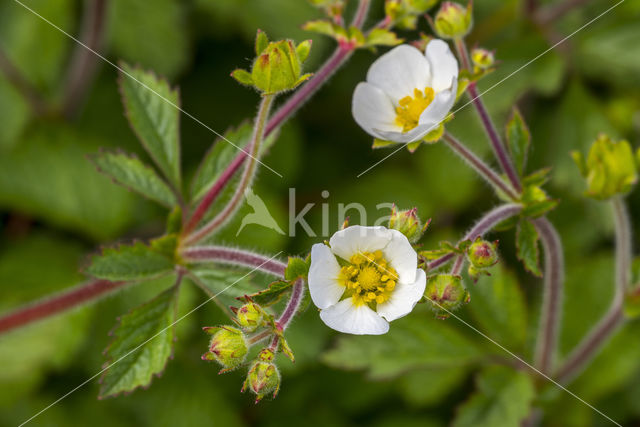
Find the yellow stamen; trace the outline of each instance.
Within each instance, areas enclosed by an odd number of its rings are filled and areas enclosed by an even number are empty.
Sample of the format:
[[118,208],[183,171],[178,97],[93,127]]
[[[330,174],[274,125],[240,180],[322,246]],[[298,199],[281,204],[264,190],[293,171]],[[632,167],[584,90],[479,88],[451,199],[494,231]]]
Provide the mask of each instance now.
[[430,105],[434,98],[435,94],[433,88],[427,87],[422,91],[416,88],[414,91],[413,96],[406,96],[399,100],[399,105],[396,109],[396,115],[395,123],[403,128],[403,132],[407,132],[416,127],[418,124],[420,116],[425,109]]
[[394,288],[398,276],[395,270],[389,266],[383,255],[383,251],[376,251],[372,253],[360,253],[353,255],[349,261],[350,264],[341,268],[339,278],[339,282],[345,287],[347,291],[346,295],[351,297],[354,305],[368,305],[381,304],[389,299]]

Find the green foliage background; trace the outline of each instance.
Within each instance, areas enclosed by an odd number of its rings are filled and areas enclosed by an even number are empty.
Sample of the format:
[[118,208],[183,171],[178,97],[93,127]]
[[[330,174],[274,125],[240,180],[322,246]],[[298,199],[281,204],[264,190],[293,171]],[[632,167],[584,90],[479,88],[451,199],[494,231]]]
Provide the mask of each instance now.
[[[454,319],[439,322],[423,307],[393,325],[385,337],[342,337],[325,328],[312,308],[292,325],[289,334],[297,363],[282,359],[283,383],[279,399],[254,405],[251,396],[239,394],[242,373],[218,376],[216,368],[199,360],[208,342],[200,327],[224,321],[224,316],[213,303],[178,324],[173,359],[148,390],[138,390],[128,396],[97,401],[99,383],[95,379],[33,421],[34,425],[95,426],[132,425],[328,425],[423,426],[460,425],[515,426],[532,402],[546,409],[545,426],[607,426],[607,421],[571,397],[551,387],[536,398],[528,376],[496,365],[480,368],[488,358],[503,357],[503,352]],[[85,157],[101,148],[121,148],[147,158],[125,120],[116,84],[116,70],[100,61],[100,70],[78,117],[68,120],[57,117],[34,118],[22,96],[0,75],[0,311],[80,283],[79,269],[99,244],[154,236],[162,231],[165,212],[103,178]],[[494,118],[502,125],[517,102],[533,134],[531,169],[552,165],[551,194],[562,202],[550,216],[562,234],[568,268],[560,351],[565,355],[606,309],[613,290],[612,225],[606,205],[582,198],[583,183],[568,154],[573,149],[584,151],[601,130],[637,143],[640,131],[640,2],[627,2],[490,91],[485,98]],[[375,56],[363,50],[282,130],[282,135],[264,161],[284,176],[283,180],[262,168],[255,191],[263,198],[282,227],[286,226],[290,187],[296,189],[297,211],[307,203],[317,204],[306,217],[316,232],[321,231],[321,203],[329,203],[332,231],[338,227],[337,203],[359,202],[367,206],[369,222],[389,212],[375,209],[378,203],[395,202],[402,207],[418,206],[421,216],[434,218],[424,244],[457,238],[481,213],[496,204],[490,190],[443,145],[423,146],[413,156],[404,150],[360,178],[355,176],[389,153],[370,150],[370,138],[357,127],[350,114],[351,94]],[[273,38],[310,38],[299,26],[319,13],[302,0],[112,0],[108,10],[106,56],[112,60],[123,59],[168,77],[180,90],[183,108],[220,132],[254,115],[258,96],[229,79],[231,69],[249,66],[255,29],[262,28]],[[0,425],[17,425],[95,374],[100,369],[114,319],[168,287],[171,279],[161,279],[7,335],[0,336]],[[531,357],[541,284],[516,262],[512,232],[498,235],[503,260],[493,275],[471,286],[471,303],[459,312],[464,319],[514,352]],[[486,90],[548,48],[550,41],[568,34],[611,5],[607,0],[593,1],[542,30],[523,15],[521,1],[483,0],[475,2],[475,27],[469,41],[497,51],[498,70],[479,85]],[[62,99],[64,72],[75,43],[12,1],[0,2],[0,47],[34,86],[53,102]],[[632,323],[616,335],[571,390],[626,426],[640,422],[640,325]],[[223,241],[263,251],[303,255],[318,238],[307,237],[300,229],[293,239],[257,226],[247,226],[236,239],[237,222],[228,226]],[[182,115],[183,168],[189,177],[215,138],[208,130]],[[78,34],[83,2],[32,0],[25,3],[69,33]],[[487,159],[491,154],[471,108],[464,108],[447,128]],[[333,49],[331,42],[316,36],[307,70],[313,70]],[[180,296],[179,313],[185,313],[207,297],[188,285]],[[640,199],[637,192],[628,199],[635,228],[640,228]],[[371,23],[382,16],[382,3],[374,1]],[[352,223],[361,222],[353,211]]]

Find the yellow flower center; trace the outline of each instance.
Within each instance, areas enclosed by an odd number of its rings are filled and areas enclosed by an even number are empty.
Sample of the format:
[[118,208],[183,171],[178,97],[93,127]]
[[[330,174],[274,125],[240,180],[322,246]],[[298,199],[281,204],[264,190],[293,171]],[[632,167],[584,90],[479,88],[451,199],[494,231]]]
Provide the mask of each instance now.
[[433,88],[427,87],[422,91],[418,89],[414,89],[413,96],[406,96],[399,100],[399,105],[396,109],[396,115],[395,123],[403,128],[403,132],[407,132],[417,126],[422,112],[430,105],[435,96]]
[[338,279],[341,284],[346,287],[346,296],[351,297],[355,305],[367,304],[371,306],[383,303],[389,299],[396,285],[398,276],[395,270],[391,267],[383,256],[382,251],[379,250],[374,252],[365,252],[356,254],[351,257],[348,265],[341,268],[340,274]]

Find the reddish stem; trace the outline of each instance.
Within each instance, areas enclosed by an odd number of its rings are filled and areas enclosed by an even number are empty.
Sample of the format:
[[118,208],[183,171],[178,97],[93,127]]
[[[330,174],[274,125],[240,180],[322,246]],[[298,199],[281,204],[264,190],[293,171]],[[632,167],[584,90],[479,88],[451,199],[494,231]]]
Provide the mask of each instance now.
[[84,284],[73,288],[45,300],[32,303],[0,317],[0,333],[8,331],[38,320],[40,320],[79,305],[86,302],[94,300],[121,288],[126,285],[133,282],[112,282],[104,280],[94,280]]
[[292,294],[288,302],[286,307],[277,322],[279,326],[283,331],[287,328],[297,311],[304,295],[304,282],[301,278],[293,286]]
[[219,246],[194,246],[182,250],[181,255],[184,260],[188,262],[210,262],[227,264],[254,268],[282,279],[284,275],[286,264],[276,259],[270,258],[247,251]]

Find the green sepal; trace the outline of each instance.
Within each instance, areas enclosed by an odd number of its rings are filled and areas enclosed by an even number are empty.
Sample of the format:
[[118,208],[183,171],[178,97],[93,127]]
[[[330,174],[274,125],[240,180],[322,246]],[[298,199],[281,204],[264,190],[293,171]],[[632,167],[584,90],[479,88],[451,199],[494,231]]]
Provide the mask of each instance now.
[[311,48],[312,44],[312,40],[306,40],[300,43],[299,43],[297,47],[296,48],[296,52],[301,63],[302,63],[306,61],[309,55]]
[[396,145],[397,143],[392,141],[380,140],[382,139],[375,138],[373,142],[372,147],[373,149],[384,148],[392,145]]
[[231,77],[241,84],[247,86],[253,86],[253,79],[251,73],[243,69],[236,69],[231,73]]
[[268,37],[265,32],[259,29],[257,31],[255,45],[255,52],[258,57],[267,47],[269,43],[269,41]]

